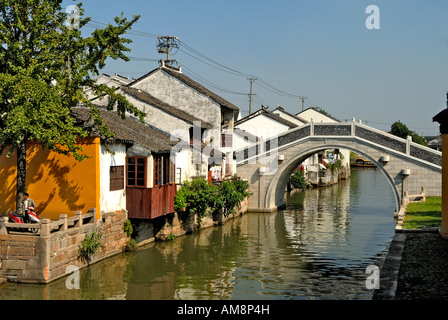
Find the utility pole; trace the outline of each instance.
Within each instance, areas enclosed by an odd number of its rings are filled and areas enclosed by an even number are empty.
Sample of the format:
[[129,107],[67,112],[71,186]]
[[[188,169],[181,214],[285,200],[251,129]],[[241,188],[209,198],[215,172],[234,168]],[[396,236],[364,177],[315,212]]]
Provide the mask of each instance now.
[[157,46],[158,52],[162,54],[166,54],[166,59],[164,62],[167,66],[171,66],[173,62],[177,64],[177,60],[172,60],[170,59],[171,49],[174,48],[179,48],[179,41],[177,37],[172,37],[168,35],[169,36],[161,36],[156,39],[158,39]]
[[302,97],[304,96],[300,97],[300,98],[302,102],[302,111],[304,111],[304,102],[307,97]]
[[250,81],[250,91],[249,108],[249,116],[252,112],[252,104],[253,88],[253,84],[255,80],[256,82],[257,78],[254,78],[252,77],[247,79]]

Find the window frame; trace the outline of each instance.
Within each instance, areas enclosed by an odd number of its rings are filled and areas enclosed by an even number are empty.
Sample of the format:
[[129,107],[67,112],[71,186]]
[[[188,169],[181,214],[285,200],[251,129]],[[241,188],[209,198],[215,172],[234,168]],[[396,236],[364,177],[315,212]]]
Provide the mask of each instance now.
[[[128,156],[127,158],[126,156],[126,187],[137,188],[147,188],[147,157],[132,156]],[[139,158],[144,160],[144,185],[137,185],[138,177],[137,175],[139,171],[137,170],[137,166]],[[133,179],[135,180],[135,185],[129,184],[130,175],[129,168],[129,160],[131,159],[135,159],[135,164],[136,168]]]
[[[125,168],[124,164],[119,166],[110,166],[109,171],[109,191],[115,191],[124,190],[125,188]],[[113,173],[114,170],[118,170],[114,172]],[[120,171],[121,168],[121,173]]]

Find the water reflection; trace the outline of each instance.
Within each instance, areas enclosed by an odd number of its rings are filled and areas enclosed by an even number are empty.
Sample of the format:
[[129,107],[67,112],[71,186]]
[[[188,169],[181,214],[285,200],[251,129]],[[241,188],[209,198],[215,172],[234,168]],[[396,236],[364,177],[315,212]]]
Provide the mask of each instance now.
[[98,300],[103,299],[155,300],[166,299],[364,299],[370,299],[372,291],[365,289],[365,270],[368,265],[381,263],[393,234],[395,222],[393,218],[394,203],[393,194],[385,179],[377,169],[353,170],[351,181],[344,181],[334,187],[310,189],[305,192],[293,192],[287,195],[287,209],[274,213],[251,213],[230,222],[221,227],[204,230],[199,233],[178,238],[173,243],[153,243],[137,251],[116,256],[81,270],[81,289],[68,291],[63,278],[47,285],[30,285],[8,284],[0,288],[0,299]]

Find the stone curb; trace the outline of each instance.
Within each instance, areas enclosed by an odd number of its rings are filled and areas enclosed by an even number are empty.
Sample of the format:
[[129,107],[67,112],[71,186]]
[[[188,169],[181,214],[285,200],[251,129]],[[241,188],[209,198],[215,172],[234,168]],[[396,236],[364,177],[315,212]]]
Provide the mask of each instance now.
[[418,229],[399,229],[395,230],[397,234],[398,233],[440,233],[440,228],[420,228]]
[[404,232],[400,232],[395,234],[393,239],[390,245],[388,252],[383,265],[380,272],[380,288],[375,290],[372,297],[372,300],[394,300],[396,295],[396,291],[398,283],[398,279],[401,262],[402,255],[406,238],[406,234]]

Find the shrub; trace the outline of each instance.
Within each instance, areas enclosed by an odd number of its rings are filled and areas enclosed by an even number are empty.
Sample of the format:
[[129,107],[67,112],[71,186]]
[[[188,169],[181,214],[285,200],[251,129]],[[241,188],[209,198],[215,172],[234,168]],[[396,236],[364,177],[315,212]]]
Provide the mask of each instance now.
[[89,263],[91,259],[98,251],[101,246],[101,241],[102,235],[95,232],[93,232],[89,234],[85,236],[85,237],[81,243],[81,247],[79,248],[79,252],[80,256],[86,260]]
[[173,233],[169,233],[171,234],[167,236],[166,240],[169,241],[173,241],[177,238],[176,237]]
[[307,187],[307,181],[305,177],[304,170],[300,169],[302,168],[297,168],[299,169],[296,169],[290,178],[290,182],[291,184],[294,188],[303,189]]
[[189,184],[186,183],[189,181],[185,182],[184,183],[181,188],[177,191],[174,201],[174,208],[177,210],[181,210],[181,209],[186,207],[187,203],[187,199],[188,199],[191,192],[190,187],[189,189]]
[[125,247],[125,251],[133,251],[137,249],[137,241],[134,239],[129,239]]
[[224,214],[227,215],[234,212],[234,207],[240,204],[242,200],[251,195],[248,191],[249,183],[243,180],[228,180],[223,182],[220,188],[213,184],[209,184],[206,179],[201,177],[199,178],[195,178],[191,181],[185,181],[177,193],[174,201],[176,211],[186,206],[187,202],[189,204],[188,209],[189,213],[198,214],[199,217],[205,217],[208,208],[212,213],[222,208],[224,209]]
[[222,184],[220,191],[220,196],[222,200],[223,208],[224,212],[223,212],[225,216],[229,215],[234,213],[234,210],[235,206],[239,205],[240,203],[244,198],[238,191],[236,185],[231,181],[224,181]]
[[198,213],[199,217],[205,217],[207,208],[214,208],[219,205],[218,194],[218,189],[215,185],[209,184],[205,178],[200,177],[194,179],[190,181],[185,181],[180,189],[177,193],[174,202],[176,211],[186,206],[187,202],[189,205],[189,212],[194,214]]
[[133,232],[133,228],[131,223],[130,220],[126,220],[124,223],[123,228],[124,231],[128,237],[131,237]]

